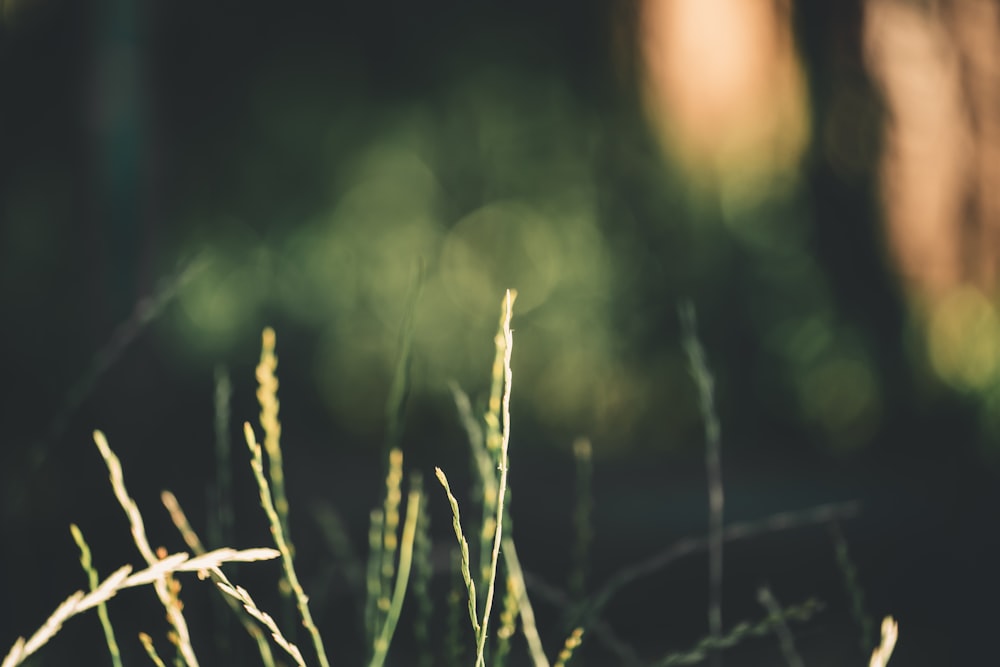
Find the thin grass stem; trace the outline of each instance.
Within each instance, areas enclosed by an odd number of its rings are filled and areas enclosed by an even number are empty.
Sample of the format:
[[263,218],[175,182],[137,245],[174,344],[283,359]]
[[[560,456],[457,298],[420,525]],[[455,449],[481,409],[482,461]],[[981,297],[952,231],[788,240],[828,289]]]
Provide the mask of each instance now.
[[388,470],[385,482],[386,492],[383,509],[384,513],[380,570],[380,580],[377,604],[379,617],[377,627],[384,625],[386,613],[389,609],[395,571],[396,552],[399,546],[399,530],[400,516],[399,511],[402,497],[403,461],[403,452],[397,448],[393,448],[388,454]]
[[842,531],[836,523],[830,525],[831,534],[834,544],[837,563],[843,577],[846,590],[850,598],[852,615],[860,630],[860,644],[863,652],[867,652],[874,645],[873,634],[873,628],[874,624],[871,615],[865,610],[865,597],[864,590],[860,583],[856,566],[850,555],[846,539]]
[[28,469],[21,477],[26,480],[47,460],[51,446],[63,435],[72,417],[92,393],[108,370],[114,366],[128,348],[150,323],[156,320],[184,287],[197,277],[210,263],[204,253],[181,261],[173,273],[159,280],[151,294],[138,300],[128,318],[118,325],[107,342],[93,357],[88,368],[67,393],[62,407],[52,419],[44,434],[28,446],[26,460]]
[[[628,644],[611,628],[609,624],[598,618],[591,622],[587,635],[594,638],[617,657],[616,664],[626,667],[638,667],[644,664],[634,648]],[[568,593],[534,575],[525,572],[525,580],[532,593],[551,605],[567,613],[579,606],[570,597]]]
[[303,624],[310,634],[321,667],[329,667],[329,661],[320,634],[309,609],[308,599],[300,583],[294,567],[293,558],[290,548],[285,538],[280,518],[275,507],[269,484],[265,475],[261,447],[256,439],[251,425],[247,421],[244,425],[244,435],[251,454],[251,465],[259,488],[261,504],[270,522],[272,535],[280,553],[285,574],[295,596],[296,602]]
[[[327,547],[333,558],[325,566],[326,571],[321,577],[326,581],[339,577],[346,583],[358,605],[357,619],[365,619],[366,583],[365,567],[354,546],[341,515],[329,502],[321,501],[314,506],[312,514]],[[315,590],[311,598],[316,609],[316,601],[326,599],[328,586],[323,584]],[[365,636],[373,640],[370,635]]]
[[385,442],[385,454],[401,446],[404,420],[406,407],[411,388],[412,347],[415,331],[416,312],[424,282],[424,268],[423,261],[419,261],[417,269],[417,274],[411,297],[408,304],[400,330],[399,339],[399,353],[392,382],[385,406],[386,429]]
[[500,476],[496,506],[496,525],[490,564],[490,570],[486,593],[486,597],[477,648],[477,667],[485,667],[485,646],[488,626],[494,597],[497,567],[502,537],[504,502],[507,488],[508,468],[508,453],[510,430],[510,398],[512,383],[511,361],[513,340],[510,324],[514,299],[517,292],[508,289],[505,296],[502,331],[497,334],[496,341],[498,349],[503,346],[504,387],[502,405],[502,437],[499,466]]
[[586,592],[590,547],[593,540],[592,514],[593,508],[593,500],[591,487],[593,470],[592,459],[592,448],[590,440],[586,438],[578,438],[573,444],[576,477],[573,522],[575,537],[573,555],[573,565],[569,582],[569,590],[571,595],[578,604],[583,599]]
[[516,631],[518,611],[518,597],[516,585],[512,577],[507,576],[505,580],[505,592],[503,598],[503,605],[500,616],[500,626],[497,632],[496,650],[492,662],[492,667],[503,667],[511,648],[511,639]]
[[417,603],[417,612],[413,624],[413,633],[417,646],[419,667],[432,667],[435,662],[431,645],[431,635],[430,624],[433,617],[434,604],[430,589],[433,573],[432,553],[433,545],[430,533],[430,516],[427,505],[427,498],[423,490],[423,476],[418,472],[412,472],[410,479],[410,488],[420,492],[419,514],[414,542],[414,555],[412,591]]
[[461,569],[461,556],[458,549],[452,548],[449,553],[450,578],[451,584],[449,588],[444,651],[446,664],[450,667],[458,667],[464,664],[460,630],[461,624],[460,619],[462,615],[460,609],[462,597],[462,593],[459,574]]
[[687,651],[670,654],[654,663],[654,667],[673,667],[679,665],[690,665],[702,662],[711,655],[737,645],[748,638],[766,636],[773,631],[778,623],[791,621],[806,622],[822,609],[823,605],[817,601],[811,599],[800,605],[786,608],[780,616],[769,615],[755,624],[748,621],[741,622],[732,628],[729,633],[718,639],[711,636],[706,637],[697,643],[695,647]]
[[708,619],[710,634],[717,641],[722,638],[723,525],[724,497],[721,466],[721,426],[714,405],[714,378],[708,366],[704,349],[698,337],[695,309],[689,301],[679,307],[683,346],[688,357],[692,375],[699,392],[699,403],[704,424],[706,447],[706,467],[708,479],[709,511],[709,605]]
[[532,661],[535,667],[549,667],[549,662],[545,655],[544,649],[537,629],[534,611],[528,594],[524,575],[513,539],[508,535],[503,537],[503,548],[504,558],[510,578],[514,582],[517,594],[518,608],[522,621],[522,633],[524,634]]
[[[485,414],[483,420],[486,426],[484,446],[473,446],[473,455],[480,472],[482,497],[482,519],[480,527],[479,572],[481,586],[485,589],[488,585],[491,568],[491,548],[494,541],[496,530],[497,503],[499,499],[498,482],[494,471],[501,465],[501,452],[503,437],[501,420],[502,402],[505,380],[504,362],[506,351],[503,331],[506,314],[506,296],[502,306],[498,330],[495,340],[495,353],[491,371],[490,393]],[[480,448],[483,454],[480,458]]]
[[554,667],[565,667],[573,655],[577,647],[582,643],[583,629],[578,627],[574,629],[564,643],[563,647],[558,656]]
[[214,371],[215,388],[214,397],[214,446],[216,474],[212,497],[213,511],[209,513],[210,520],[208,534],[210,544],[231,544],[233,535],[234,511],[232,501],[232,453],[230,429],[232,386],[228,370],[223,366],[217,366]]
[[384,662],[401,613],[413,560],[413,553],[422,495],[419,490],[413,490],[408,494],[406,519],[402,531],[398,572],[396,576],[392,600],[382,627],[381,632],[375,643],[375,652],[369,667],[381,667]]
[[[206,550],[198,535],[191,526],[184,512],[176,498],[170,491],[162,491],[161,500],[168,512],[172,521],[177,528],[188,547],[198,556],[204,555]],[[245,613],[238,601],[230,596],[221,596],[240,621],[244,628],[257,645],[264,667],[274,667],[274,661],[270,646],[260,629]],[[214,570],[209,570],[209,574],[216,584],[226,579]]]
[[269,469],[269,482],[274,506],[281,525],[284,538],[294,556],[289,525],[289,505],[286,494],[283,455],[280,445],[282,427],[279,418],[280,405],[277,394],[279,383],[275,373],[279,362],[275,352],[276,344],[276,333],[271,327],[266,327],[262,333],[262,344],[260,360],[256,370],[256,378],[258,382],[257,397],[261,409],[259,418],[264,434],[263,446],[267,454]]
[[[234,542],[235,511],[233,505],[233,470],[231,424],[231,408],[232,386],[228,368],[218,364],[214,369],[214,444],[215,480],[208,488],[207,519],[207,534],[209,543],[216,545],[230,544]],[[229,656],[236,662],[242,661],[241,647],[232,645],[233,635],[232,617],[221,604],[216,603],[211,606],[216,629],[215,634],[216,653]],[[256,643],[271,651],[265,637],[257,629]],[[239,610],[238,606],[230,603],[229,608]],[[255,624],[249,626],[258,629]],[[244,616],[238,612],[236,616]]]
[[0,667],[14,667],[20,664],[48,642],[62,627],[67,620],[109,600],[123,589],[160,582],[169,574],[176,572],[203,572],[230,562],[250,562],[277,558],[281,554],[274,549],[264,548],[247,549],[238,551],[230,548],[221,548],[194,558],[185,553],[172,554],[137,572],[133,572],[131,565],[124,565],[100,582],[98,586],[86,594],[82,591],[76,591],[63,601],[36,632],[28,639],[18,638],[2,662]]
[[[106,438],[102,432],[96,430],[92,436],[109,470],[112,486],[116,497],[128,517],[134,542],[143,557],[151,567],[160,561],[148,542],[142,516],[136,503],[129,495],[124,483],[124,477],[120,461],[108,445]],[[168,620],[176,635],[177,647],[189,667],[198,667],[198,661],[193,649],[187,624],[182,611],[181,605],[174,600],[165,577],[154,582],[154,589],[166,611]]]
[[384,513],[383,509],[374,509],[370,512],[368,537],[369,547],[369,557],[366,570],[366,589],[364,619],[366,635],[369,646],[374,646],[374,642],[378,632],[380,615],[378,606],[382,593],[381,564],[382,560],[384,523],[385,523]]
[[794,639],[790,629],[784,617],[782,608],[767,585],[758,589],[758,600],[771,617],[775,619],[774,631],[778,639],[780,648],[787,664],[791,667],[805,667],[801,656],[795,647]]
[[[74,540],[79,548],[81,565],[88,576],[88,583],[92,592],[99,586],[99,575],[93,564],[91,550],[77,524],[71,524],[70,529]],[[106,602],[101,602],[97,607],[97,611],[109,651],[113,667],[122,667],[121,655],[107,609]]]
[[296,663],[300,667],[305,667],[305,662],[298,647],[284,636],[272,617],[260,609],[247,591],[243,587],[233,585],[220,570],[215,570],[213,578],[219,590],[239,603],[247,613],[266,627],[271,633],[272,638],[278,646],[282,648]]
[[[487,442],[499,442],[503,439],[499,435],[499,412],[501,401],[498,389],[496,401],[491,397],[489,405],[495,405],[498,413],[488,412],[484,419],[487,425],[486,433],[474,416],[468,396],[455,382],[450,382],[450,387],[459,417],[466,432],[472,455],[472,460],[477,472],[475,490],[482,501],[482,516],[479,533],[480,538],[478,575],[481,587],[485,587],[488,576],[490,547],[495,529],[495,505],[498,494],[497,487],[498,483],[495,472],[499,460],[487,446]],[[502,350],[498,348],[494,365],[494,387],[501,387],[503,374],[502,358]]]
[[164,663],[157,652],[151,636],[141,631],[138,636],[147,654],[156,667],[165,667]]
[[[618,571],[590,598],[573,623],[589,630],[598,619],[601,611],[617,593],[629,585],[664,568],[682,557],[704,551],[710,547],[709,538],[702,536],[681,539],[654,555]],[[805,510],[776,513],[762,520],[734,523],[724,528],[722,535],[723,542],[749,539],[773,532],[853,517],[859,513],[861,504],[856,502],[828,504]]]
[[480,632],[480,626],[477,614],[476,587],[470,571],[470,563],[468,543],[463,533],[458,502],[452,492],[445,473],[439,468],[435,468],[435,473],[446,494],[452,510],[452,525],[459,545],[461,558],[461,572],[468,594],[468,610],[471,624],[478,642]]

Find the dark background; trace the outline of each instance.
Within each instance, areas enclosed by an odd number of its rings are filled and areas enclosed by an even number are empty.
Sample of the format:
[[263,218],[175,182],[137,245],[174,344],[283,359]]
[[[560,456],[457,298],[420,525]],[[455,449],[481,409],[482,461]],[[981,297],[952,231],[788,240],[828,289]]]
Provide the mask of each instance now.
[[[678,340],[677,301],[691,297],[717,385],[728,523],[857,498],[862,514],[841,522],[874,620],[891,613],[901,622],[897,665],[958,664],[986,659],[997,580],[997,461],[982,395],[948,388],[913,349],[920,337],[883,246],[874,165],[879,153],[879,102],[860,61],[860,9],[855,3],[803,4],[796,9],[796,37],[808,76],[814,133],[792,193],[764,200],[745,216],[774,238],[795,238],[793,247],[746,244],[723,223],[721,208],[691,200],[681,169],[664,158],[642,119],[634,79],[619,72],[610,30],[627,6],[593,2],[248,3],[8,1],[0,28],[0,225],[0,347],[3,351],[0,647],[32,632],[67,594],[85,584],[67,524],[81,525],[102,574],[139,560],[89,434],[100,427],[118,453],[154,543],[184,548],[158,505],[159,490],[173,489],[198,527],[209,510],[205,491],[214,479],[213,418],[214,368],[227,367],[231,380],[237,547],[264,545],[268,537],[238,440],[239,423],[256,418],[254,369],[263,325],[277,328],[285,451],[293,527],[307,584],[333,581],[317,615],[337,664],[359,663],[363,652],[344,581],[321,578],[328,557],[312,516],[319,503],[337,508],[362,553],[368,512],[381,501],[383,419],[400,319],[370,317],[379,308],[359,298],[310,304],[308,295],[341,289],[339,282],[299,289],[300,302],[275,287],[297,255],[263,256],[335,209],[366,145],[400,136],[433,164],[440,194],[433,209],[443,231],[495,198],[541,197],[581,169],[596,193],[593,218],[609,280],[567,282],[515,320],[512,480],[521,561],[534,575],[563,588],[570,561],[574,436],[589,435],[595,446],[593,589],[621,568],[707,526],[707,497],[696,393]],[[765,581],[784,605],[815,596],[827,604],[820,616],[794,630],[807,665],[866,664],[827,528],[818,524],[726,546],[724,618],[727,626],[764,615],[754,597]],[[500,291],[487,304],[418,322],[414,382],[403,440],[408,469],[446,468],[456,489],[469,489],[466,447],[443,380],[454,375],[481,405],[486,395]],[[706,633],[706,557],[702,552],[622,592],[603,617],[649,659],[691,646]],[[819,313],[829,339],[857,350],[879,392],[875,416],[824,422],[803,409],[796,367],[769,325]],[[546,334],[570,348],[594,325],[607,332],[600,362],[638,379],[601,414],[589,393],[565,409],[531,362],[550,354]],[[128,663],[143,661],[134,632],[149,631],[165,653],[161,613],[147,590],[125,592],[109,606]],[[835,163],[820,139],[844,86],[863,102],[853,172]],[[100,630],[93,614],[71,620],[32,664],[104,661]],[[239,653],[214,654],[207,597],[193,578],[181,581],[204,664],[239,664]],[[489,153],[474,115],[494,105],[512,132],[513,157]],[[415,264],[407,254],[385,275],[396,317],[410,297]],[[766,637],[728,654],[731,664],[782,664],[775,640]],[[535,599],[543,639],[551,656],[566,632],[551,605]],[[439,489],[430,487],[434,532],[449,546],[447,506]],[[241,569],[263,605],[275,566]],[[421,340],[464,340],[450,366]],[[580,648],[579,663],[614,664],[597,640]],[[220,279],[232,285],[204,303],[184,298]],[[612,386],[584,367],[565,386]],[[224,313],[200,331],[198,307]],[[496,176],[489,163],[503,158],[518,168]],[[439,308],[431,282],[418,308]],[[426,133],[406,136],[410,111]],[[337,277],[365,268],[360,254]],[[353,364],[337,385],[337,360]],[[425,256],[430,281],[440,267]],[[404,616],[399,642],[410,643]]]

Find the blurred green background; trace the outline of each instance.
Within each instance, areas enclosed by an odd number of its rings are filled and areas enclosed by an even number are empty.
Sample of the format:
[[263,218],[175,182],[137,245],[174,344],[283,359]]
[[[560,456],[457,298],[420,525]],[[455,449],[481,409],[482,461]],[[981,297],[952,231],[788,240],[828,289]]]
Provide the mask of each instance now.
[[[292,501],[336,500],[361,536],[368,507],[377,501],[385,401],[399,352],[401,325],[423,271],[412,345],[413,384],[404,439],[415,466],[464,465],[462,439],[446,385],[454,379],[483,405],[502,290],[516,287],[512,463],[521,504],[540,506],[536,568],[560,567],[547,544],[570,505],[570,444],[580,434],[592,438],[597,468],[598,537],[619,538],[639,556],[660,542],[646,524],[661,521],[671,535],[699,532],[705,514],[701,421],[679,335],[677,303],[690,298],[715,375],[733,519],[862,496],[872,509],[854,535],[876,612],[901,617],[900,664],[941,664],[978,655],[962,610],[975,608],[995,563],[1000,370],[995,290],[965,280],[928,299],[897,259],[880,168],[894,113],[865,59],[865,2],[775,4],[773,38],[749,49],[772,56],[752,98],[712,109],[684,106],[703,93],[684,77],[707,78],[721,45],[708,39],[699,60],[682,60],[671,93],[656,92],[640,2],[430,2],[244,4],[227,2],[4,0],[1,25],[0,338],[5,353],[3,480],[5,643],[36,626],[60,598],[81,583],[65,524],[73,520],[111,537],[102,566],[108,570],[132,552],[87,434],[104,428],[153,512],[158,488],[188,489],[195,511],[207,512],[203,489],[211,480],[213,368],[228,366],[234,381],[233,423],[254,418],[253,373],[263,326],[276,327]],[[824,533],[811,541],[747,557],[765,563],[797,562],[803,586],[841,592]],[[595,546],[596,570],[605,573],[630,560],[610,546]],[[82,618],[76,641],[93,641],[99,632]],[[733,140],[728,127],[764,120]],[[838,618],[848,618],[845,600],[832,600]],[[941,632],[911,637],[907,625]]]

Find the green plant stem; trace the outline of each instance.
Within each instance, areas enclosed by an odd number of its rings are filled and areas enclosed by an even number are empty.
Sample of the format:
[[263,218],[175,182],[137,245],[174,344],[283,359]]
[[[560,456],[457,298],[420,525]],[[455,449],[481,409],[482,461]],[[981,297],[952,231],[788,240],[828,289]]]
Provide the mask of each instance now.
[[244,425],[245,438],[252,457],[251,464],[259,488],[261,503],[270,523],[275,543],[281,555],[284,571],[295,595],[298,608],[304,625],[310,633],[321,667],[330,667],[321,636],[313,619],[308,604],[308,599],[297,577],[290,548],[285,538],[280,518],[275,508],[269,485],[264,472],[263,458],[260,444],[257,442],[251,425],[247,421]]
[[[77,524],[71,524],[70,529],[73,537],[80,551],[80,562],[88,577],[88,583],[91,591],[96,590],[100,582],[99,575],[93,566],[91,550]],[[110,620],[105,602],[101,602],[97,607],[97,613],[102,626],[113,666],[122,667],[121,655]]]
[[[188,547],[198,556],[204,555],[207,551],[188,521],[186,515],[172,492],[164,490],[161,494],[161,500]],[[222,595],[223,599],[242,624],[244,628],[256,644],[264,667],[274,667],[274,659],[266,637],[233,597],[226,595]],[[224,579],[219,573],[210,569],[208,573],[213,582],[218,583]]]
[[803,661],[795,647],[793,636],[784,617],[782,608],[767,586],[763,586],[758,591],[758,601],[764,606],[770,617],[775,619],[774,630],[779,642],[781,650],[789,667],[804,667]]
[[709,636],[701,640],[694,648],[685,652],[673,653],[654,663],[654,667],[672,667],[676,665],[692,665],[704,661],[708,655],[736,645],[747,638],[764,636],[770,633],[779,622],[796,621],[806,621],[822,609],[823,604],[815,600],[808,600],[801,605],[786,608],[780,616],[770,615],[757,623],[743,622],[736,625],[729,633],[718,639]]
[[512,383],[511,359],[513,342],[510,326],[513,303],[516,294],[507,289],[505,299],[504,318],[502,330],[497,336],[497,346],[504,345],[504,388],[502,406],[502,439],[500,451],[500,476],[496,507],[496,526],[490,565],[490,573],[487,586],[486,598],[480,630],[477,652],[477,667],[485,667],[485,645],[488,625],[494,597],[497,566],[502,538],[502,524],[508,474],[508,451],[510,431],[510,398]]
[[438,479],[445,491],[452,510],[452,525],[460,548],[461,562],[461,573],[467,589],[468,597],[468,610],[472,627],[477,640],[480,633],[480,627],[477,615],[476,589],[474,581],[471,575],[468,543],[463,533],[461,525],[460,512],[458,503],[450,488],[446,475],[440,468],[435,468],[435,472]]
[[417,491],[411,491],[408,495],[406,516],[401,539],[399,564],[396,576],[392,600],[380,633],[375,643],[375,651],[369,667],[381,667],[385,660],[402,608],[413,559],[413,549],[415,540],[418,518],[420,513],[421,493]]
[[534,611],[527,593],[525,578],[513,539],[508,536],[503,537],[503,550],[505,562],[510,576],[514,582],[517,590],[518,612],[521,617],[521,626],[535,667],[549,667],[549,661],[545,655],[536,624]]
[[724,493],[721,466],[721,428],[714,404],[714,378],[708,366],[704,349],[698,337],[696,316],[693,304],[686,302],[679,307],[682,332],[683,346],[688,356],[692,374],[699,392],[699,403],[704,424],[706,444],[706,467],[708,479],[709,509],[709,604],[708,620],[711,635],[717,642],[722,636],[723,515],[724,509]]

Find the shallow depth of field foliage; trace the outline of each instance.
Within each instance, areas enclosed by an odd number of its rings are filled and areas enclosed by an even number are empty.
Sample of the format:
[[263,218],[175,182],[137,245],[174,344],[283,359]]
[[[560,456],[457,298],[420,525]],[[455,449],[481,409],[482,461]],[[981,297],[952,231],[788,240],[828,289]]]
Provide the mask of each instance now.
[[[485,413],[473,414],[468,397],[456,383],[451,386],[459,418],[467,431],[479,502],[451,486],[445,470],[435,466],[436,485],[426,485],[419,471],[406,470],[400,423],[405,413],[413,306],[404,319],[400,359],[386,408],[388,425],[384,504],[372,509],[361,619],[367,664],[500,666],[506,664],[564,667],[593,642],[601,643],[620,665],[684,665],[718,658],[728,649],[764,638],[790,666],[805,664],[795,645],[797,629],[824,612],[824,603],[812,598],[783,607],[766,585],[758,589],[759,617],[723,626],[722,568],[724,543],[809,524],[848,518],[858,511],[852,504],[826,506],[762,518],[758,522],[724,524],[721,468],[721,427],[714,406],[714,380],[698,335],[694,307],[683,303],[680,312],[684,343],[704,422],[710,515],[707,536],[683,539],[651,558],[624,568],[597,589],[587,580],[588,548],[592,530],[588,484],[591,462],[590,442],[582,438],[572,448],[577,468],[577,493],[572,550],[574,567],[568,592],[536,579],[519,559],[508,495],[512,427],[510,401],[514,385],[512,320],[517,293],[508,290],[504,296]],[[204,544],[173,493],[164,490],[161,500],[191,554],[152,547],[141,510],[129,492],[121,463],[102,432],[94,431],[94,441],[107,466],[114,495],[124,511],[133,541],[146,565],[139,570],[126,563],[109,575],[97,573],[90,548],[78,526],[70,526],[90,588],[71,594],[33,634],[18,638],[1,665],[10,667],[25,663],[56,641],[64,623],[101,623],[112,665],[123,665],[120,645],[140,643],[153,664],[199,665],[198,647],[210,640],[205,629],[187,624],[183,594],[187,587],[213,585],[239,623],[228,627],[256,648],[262,665],[335,665],[338,647],[327,645],[310,609],[310,595],[301,584],[289,522],[290,508],[282,459],[275,331],[266,328],[257,373],[260,426],[243,423],[245,449],[274,544],[243,549]],[[694,646],[649,661],[620,639],[602,617],[606,605],[621,590],[684,555],[701,552],[709,556],[707,636]],[[881,639],[874,638],[859,584],[841,536],[836,546],[848,587],[853,593],[863,647],[871,650],[870,667],[884,667],[897,640],[897,624],[888,616],[881,625]],[[161,628],[163,618],[149,617],[150,631],[129,638],[115,633],[115,618],[128,610],[117,594],[132,587],[153,588],[166,616],[167,630]],[[254,594],[225,573],[233,563],[280,560],[278,610],[259,607]],[[427,496],[443,492],[447,496],[455,542],[449,546],[450,567],[434,567]],[[539,636],[535,607],[539,598],[559,604],[568,633],[561,641]],[[431,584],[436,577],[451,578],[447,600],[433,600]],[[410,636],[404,654],[393,653],[393,640],[399,633]],[[431,631],[442,612],[448,618],[446,633]],[[220,385],[219,408],[225,410],[227,388]],[[414,609],[400,626],[404,605]],[[334,540],[346,537],[333,529]],[[531,521],[529,510],[519,520]]]

